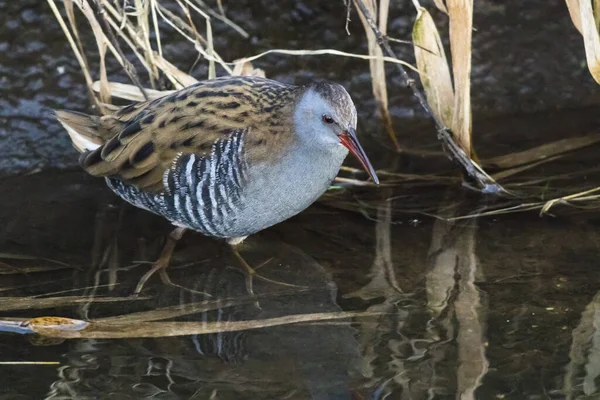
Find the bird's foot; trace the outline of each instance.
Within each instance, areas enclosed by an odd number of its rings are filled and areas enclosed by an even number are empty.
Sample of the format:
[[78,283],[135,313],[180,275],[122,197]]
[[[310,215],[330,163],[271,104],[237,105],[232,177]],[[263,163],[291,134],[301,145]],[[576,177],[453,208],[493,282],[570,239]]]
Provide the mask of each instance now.
[[170,280],[170,278],[167,273],[165,268],[163,268],[159,270],[159,271],[161,279],[162,282],[167,285],[198,295],[200,295],[208,297],[214,297],[208,293],[201,291],[195,290],[182,285],[177,284]]
[[166,272],[167,267],[169,266],[170,260],[177,242],[183,235],[185,231],[185,228],[177,227],[171,232],[167,238],[167,241],[159,257],[150,270],[142,276],[137,285],[133,295],[136,296],[141,292],[145,284],[154,273],[159,272],[161,280],[164,284],[168,285],[194,293],[209,296],[207,293],[195,290],[173,283]]
[[306,287],[279,281],[271,279],[257,273],[256,271],[266,265],[274,259],[272,257],[263,262],[257,267],[253,268],[249,265],[236,248],[232,246],[232,250],[234,254],[244,269],[246,274],[246,286],[248,293],[252,296],[254,296],[253,283],[254,278],[266,282],[277,285],[298,289],[306,289]]
[[168,264],[169,260],[167,258],[166,263],[162,257],[156,261],[151,269],[143,275],[136,286],[135,290],[133,294],[135,296],[139,295],[148,279],[152,276],[155,272],[160,271],[161,280],[164,281],[171,282],[166,271]]

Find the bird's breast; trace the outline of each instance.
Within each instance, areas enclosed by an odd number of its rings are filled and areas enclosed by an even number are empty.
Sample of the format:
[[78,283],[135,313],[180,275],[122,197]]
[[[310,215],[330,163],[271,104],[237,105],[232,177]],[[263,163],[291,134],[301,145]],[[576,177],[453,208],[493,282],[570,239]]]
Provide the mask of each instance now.
[[297,149],[284,155],[276,164],[265,163],[256,165],[249,165],[247,173],[247,182],[241,193],[241,206],[236,217],[236,225],[239,230],[235,234],[241,236],[246,236],[259,231],[283,221],[299,213],[311,205],[326,191],[337,174],[347,153],[345,148],[339,146],[331,151],[312,151],[312,149]]

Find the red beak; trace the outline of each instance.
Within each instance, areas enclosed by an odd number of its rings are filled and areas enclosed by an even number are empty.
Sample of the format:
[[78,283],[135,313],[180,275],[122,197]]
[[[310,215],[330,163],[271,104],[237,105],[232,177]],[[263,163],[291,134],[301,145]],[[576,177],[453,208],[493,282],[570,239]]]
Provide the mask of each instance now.
[[340,138],[341,144],[345,146],[360,162],[365,170],[370,176],[376,184],[379,184],[379,181],[376,175],[375,171],[370,162],[366,154],[360,144],[356,136],[355,130],[350,128],[337,136]]

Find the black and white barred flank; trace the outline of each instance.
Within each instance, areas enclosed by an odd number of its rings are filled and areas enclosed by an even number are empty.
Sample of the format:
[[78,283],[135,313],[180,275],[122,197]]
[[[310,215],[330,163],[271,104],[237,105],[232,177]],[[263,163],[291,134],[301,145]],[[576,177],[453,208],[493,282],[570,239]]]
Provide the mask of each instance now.
[[164,217],[178,225],[195,230],[214,237],[229,237],[228,233],[235,222],[235,216],[241,205],[242,190],[246,180],[247,166],[243,151],[245,130],[235,132],[226,139],[219,140],[214,143],[209,157],[192,154],[179,155],[173,162],[173,166],[166,171],[163,177],[165,192],[154,194],[143,191],[118,179],[107,177],[107,184],[115,193],[134,206],[142,208]]

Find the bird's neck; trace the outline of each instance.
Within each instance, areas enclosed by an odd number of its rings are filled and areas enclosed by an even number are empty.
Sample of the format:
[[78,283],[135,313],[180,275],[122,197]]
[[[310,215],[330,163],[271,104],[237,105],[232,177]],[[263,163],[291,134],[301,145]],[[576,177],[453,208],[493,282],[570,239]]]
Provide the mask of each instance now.
[[[331,182],[336,176],[348,152],[346,148],[340,145],[334,145],[327,148],[313,143],[296,140],[296,146],[283,156],[278,168],[272,171],[273,175],[277,174],[282,184],[290,187],[297,184],[298,190],[309,189],[313,191],[318,191],[318,188],[325,190],[328,188]],[[274,175],[272,179],[278,179]]]

